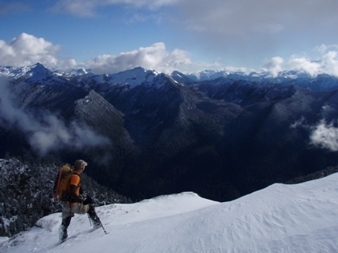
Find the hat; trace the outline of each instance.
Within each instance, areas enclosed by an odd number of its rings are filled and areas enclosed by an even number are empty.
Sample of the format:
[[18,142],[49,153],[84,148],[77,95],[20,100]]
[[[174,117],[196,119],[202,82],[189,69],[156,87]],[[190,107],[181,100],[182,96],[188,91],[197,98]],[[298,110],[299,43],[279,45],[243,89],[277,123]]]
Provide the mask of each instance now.
[[76,170],[83,169],[88,165],[87,162],[86,162],[83,160],[79,160],[75,161],[75,162],[74,166]]

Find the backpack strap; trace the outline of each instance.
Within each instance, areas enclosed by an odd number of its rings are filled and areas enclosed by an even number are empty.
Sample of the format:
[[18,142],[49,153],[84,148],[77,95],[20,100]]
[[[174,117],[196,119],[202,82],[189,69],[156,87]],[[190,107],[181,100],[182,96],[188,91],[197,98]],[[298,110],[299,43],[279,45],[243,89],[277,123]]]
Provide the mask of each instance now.
[[69,190],[70,198],[72,203],[75,202],[81,202],[83,201],[80,196],[80,181],[81,179],[79,174],[75,173],[73,173],[70,179],[69,184]]

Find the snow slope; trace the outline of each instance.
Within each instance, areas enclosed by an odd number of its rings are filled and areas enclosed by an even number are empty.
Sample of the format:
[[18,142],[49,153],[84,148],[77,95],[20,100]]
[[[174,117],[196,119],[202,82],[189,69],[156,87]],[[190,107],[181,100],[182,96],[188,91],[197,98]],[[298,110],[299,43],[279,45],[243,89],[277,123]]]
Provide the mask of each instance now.
[[236,252],[240,253],[253,252],[294,252],[298,253],[329,252],[334,253],[338,252],[338,242],[337,238],[338,230],[338,174],[334,174],[324,178],[296,185],[275,184],[264,189],[230,202],[220,203],[204,199],[190,192],[173,195],[163,196],[133,204],[122,204],[110,205],[97,208],[98,215],[109,234],[105,235],[102,229],[91,231],[89,221],[86,215],[76,215],[69,228],[69,239],[62,244],[58,244],[58,230],[60,223],[60,213],[50,215],[38,221],[36,227],[0,244],[0,252],[5,253],[40,252],[86,253],[99,252],[116,252],[121,253],[142,252],[146,253],[159,252],[175,253],[184,252]]

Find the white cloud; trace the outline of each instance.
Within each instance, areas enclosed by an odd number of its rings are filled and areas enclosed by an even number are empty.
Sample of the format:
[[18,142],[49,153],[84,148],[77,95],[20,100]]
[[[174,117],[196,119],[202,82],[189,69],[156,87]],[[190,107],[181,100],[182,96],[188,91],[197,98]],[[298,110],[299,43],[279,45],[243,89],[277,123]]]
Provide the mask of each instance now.
[[110,55],[104,55],[96,57],[97,58],[87,60],[84,64],[86,68],[90,68],[96,73],[111,73],[121,71],[128,69],[133,68],[140,66],[146,69],[152,69],[162,72],[170,73],[172,71],[179,68],[181,66],[185,66],[191,64],[191,61],[188,56],[187,52],[182,50],[176,49],[171,52],[167,51],[164,43],[159,42],[152,45],[148,47],[142,47],[137,50],[122,53],[118,56]]
[[336,76],[338,77],[338,59],[337,55],[338,55],[337,51],[331,51],[329,52],[323,56],[321,63],[323,71],[323,73],[325,73]]
[[338,45],[332,44],[334,45],[328,45],[322,44],[320,45],[315,47],[314,50],[315,51],[319,52],[321,54],[319,55],[324,55],[326,53],[330,51],[338,51]]
[[[215,63],[192,62],[190,55],[186,50],[175,49],[170,52],[166,49],[165,43],[159,42],[146,47],[140,47],[139,49],[121,53],[118,55],[101,55],[94,58],[88,59],[83,63],[79,64],[73,59],[60,58],[58,55],[61,50],[60,46],[56,45],[42,38],[38,38],[32,35],[23,33],[8,43],[4,41],[0,40],[0,66],[14,66],[16,67],[30,65],[39,62],[50,68],[68,69],[80,67],[91,68],[96,74],[105,73],[112,73],[140,66],[146,69],[156,70],[165,73],[169,73],[174,70],[187,71],[185,72],[201,70],[212,67],[217,67],[217,69],[231,69],[231,66],[222,66],[218,61]],[[293,70],[304,71],[314,77],[320,74],[328,74],[338,77],[338,45],[327,45],[323,44],[313,49],[319,54],[315,60],[307,56],[301,56],[293,55],[288,59],[284,59],[280,56],[276,56],[267,61],[262,70],[270,72],[272,76],[276,77],[282,70]]]
[[298,70],[300,71],[304,71],[315,77],[316,76],[321,73],[320,64],[321,63],[311,61],[311,59],[303,57],[292,56],[290,60],[289,61],[290,69]]
[[328,149],[332,151],[338,151],[338,128],[334,127],[332,123],[331,124],[327,124],[323,119],[314,129],[310,137],[311,141],[311,144],[318,146],[322,148]]
[[278,76],[279,72],[281,72],[283,70],[282,65],[284,61],[281,57],[273,57],[265,66],[265,70],[270,72],[273,77],[274,77]]
[[302,57],[292,56],[290,60],[289,61],[289,68],[292,69],[297,70],[304,71],[315,77],[316,76],[320,74],[324,74],[324,73],[338,77],[338,52],[336,51],[330,51],[326,53],[325,53],[316,61],[314,61],[308,58],[304,57]]
[[160,42],[147,47],[140,47],[139,49],[121,53],[118,55],[101,55],[91,59],[87,59],[83,64],[77,64],[74,59],[64,59],[58,57],[58,53],[61,49],[58,45],[54,45],[50,42],[42,38],[36,38],[35,36],[24,33],[18,37],[13,39],[10,43],[0,40],[0,66],[13,66],[17,67],[29,65],[39,62],[47,67],[65,69],[80,67],[90,68],[96,73],[112,73],[140,66],[146,69],[153,69],[162,72],[168,73],[181,67],[185,67],[191,65],[191,61],[188,52],[175,48],[172,52],[168,52],[164,43]]
[[36,38],[35,36],[23,33],[9,43],[0,40],[0,65],[5,66],[7,65],[12,66],[24,66],[34,64],[38,62],[43,64],[48,67],[54,67],[58,66],[69,67],[74,66],[75,60],[71,59],[64,59],[58,58],[57,54],[61,48],[57,45],[53,45],[51,42],[47,41],[43,38]]
[[320,74],[326,74],[338,77],[338,46],[335,45],[327,46],[323,44],[315,48],[315,51],[321,54],[315,59],[311,59],[310,57],[304,56],[293,55],[287,60],[285,60],[281,57],[277,56],[272,58],[267,62],[262,70],[270,72],[272,76],[276,77],[281,71],[288,70],[293,70],[302,71],[307,73],[313,77],[315,77]]
[[292,129],[300,127],[308,128],[307,127],[306,125],[304,125],[305,118],[302,116],[301,118],[297,120],[292,124],[291,124],[290,128]]
[[82,150],[83,148],[104,146],[110,144],[108,139],[94,132],[87,126],[76,122],[72,122],[68,125],[58,118],[58,116],[46,111],[32,112],[25,111],[16,106],[14,93],[9,90],[8,82],[4,79],[0,79],[0,126],[7,128],[16,128],[20,130],[25,134],[30,145],[41,156],[66,148],[73,150]]

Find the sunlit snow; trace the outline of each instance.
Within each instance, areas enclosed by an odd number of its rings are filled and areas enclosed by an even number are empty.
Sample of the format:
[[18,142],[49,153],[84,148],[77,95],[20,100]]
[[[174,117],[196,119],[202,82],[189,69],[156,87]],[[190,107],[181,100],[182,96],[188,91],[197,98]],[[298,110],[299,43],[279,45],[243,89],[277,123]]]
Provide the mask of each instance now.
[[327,252],[334,253],[338,252],[338,173],[324,178],[296,185],[290,185],[276,184],[233,201],[221,203],[204,199],[193,193],[189,192],[159,197],[132,204],[117,204],[98,207],[97,212],[108,234],[106,235],[102,229],[92,231],[87,215],[76,215],[73,219],[69,228],[69,239],[62,244],[58,244],[58,230],[61,220],[60,213],[52,214],[38,221],[37,226],[26,232],[22,233],[7,241],[0,243],[0,253],[43,252],[83,253],[102,252],[130,253],[135,252],[154,253],[165,252],[169,253],[218,252],[236,252],[240,253],[259,252],[291,252],[300,253]]

